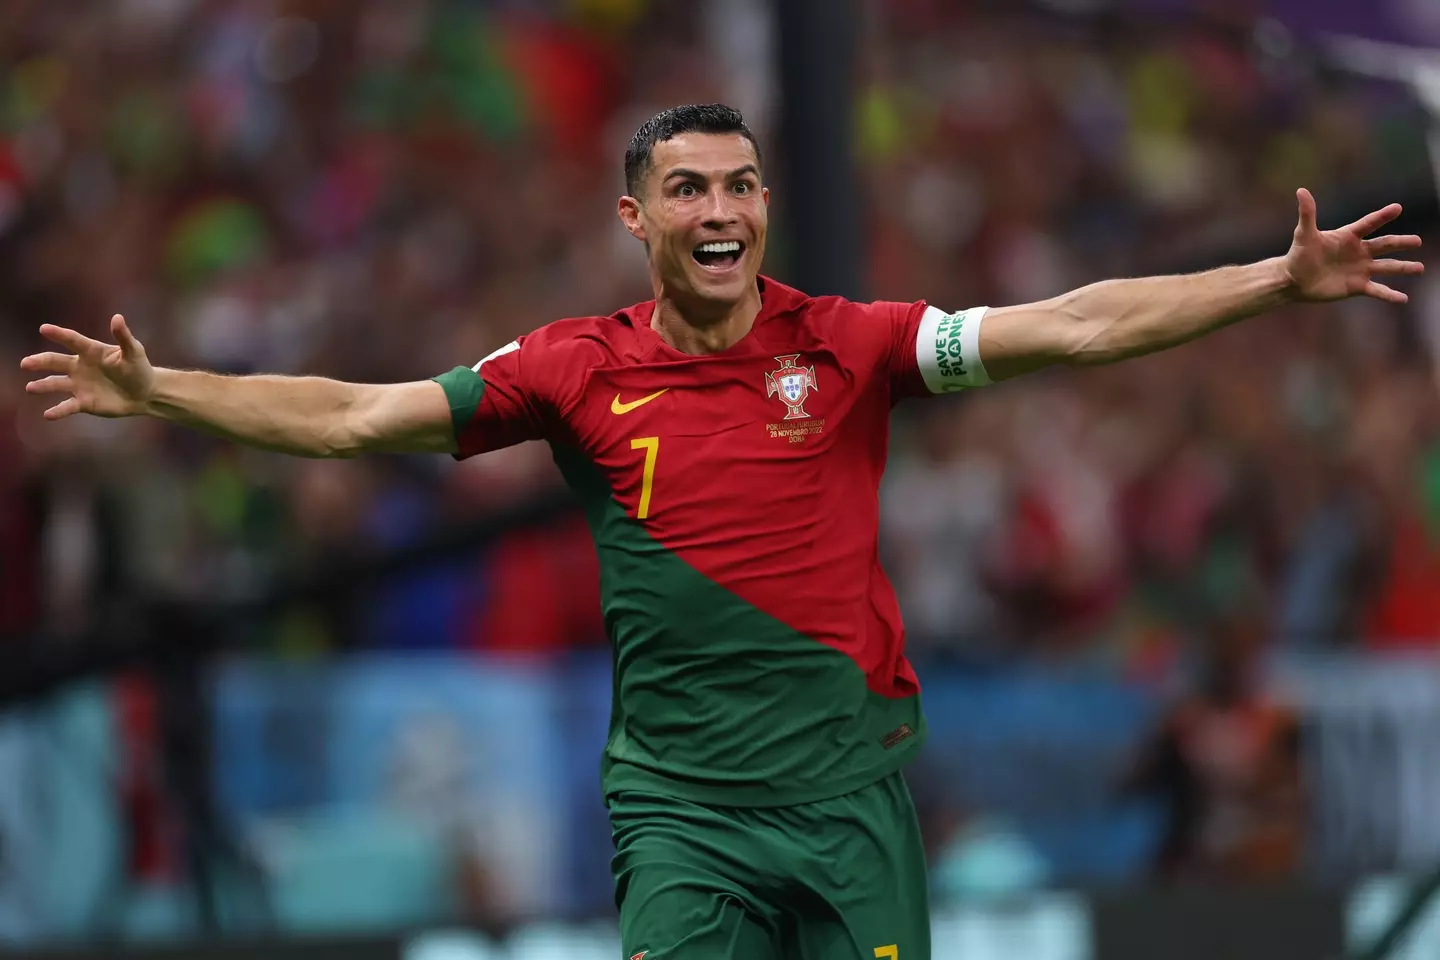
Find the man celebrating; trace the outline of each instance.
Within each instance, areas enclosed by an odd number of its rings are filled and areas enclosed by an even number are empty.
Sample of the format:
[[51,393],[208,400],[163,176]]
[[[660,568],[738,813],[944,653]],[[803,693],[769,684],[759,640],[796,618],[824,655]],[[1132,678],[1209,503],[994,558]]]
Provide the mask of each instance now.
[[544,439],[585,509],[599,556],[605,621],[615,656],[614,702],[602,776],[616,847],[614,866],[625,956],[653,959],[929,960],[926,870],[916,818],[900,769],[924,741],[925,726],[895,597],[877,561],[878,488],[884,466],[890,408],[900,399],[977,387],[1053,364],[1096,365],[1164,349],[1285,303],[1365,296],[1402,304],[1406,297],[1375,278],[1421,273],[1420,263],[1386,258],[1421,244],[1415,236],[1366,237],[1401,213],[1394,204],[1339,230],[1320,232],[1311,194],[1299,190],[1299,222],[1289,251],[1281,258],[1194,275],[1103,282],[1036,304],[950,313],[925,303],[860,303],[808,296],[760,275],[769,202],[760,150],[737,111],[711,104],[672,108],[644,123],[629,145],[619,217],[646,249],[655,299],[606,316],[559,320],[429,382],[364,386],[305,377],[231,377],[154,367],[120,315],[111,319],[114,346],[47,324],[41,334],[73,352],[27,356],[22,369],[51,375],[27,384],[31,393],[67,395],[45,417],[152,415],[208,430],[242,443],[305,456],[348,457],[364,452],[448,452],[462,458],[532,439]]

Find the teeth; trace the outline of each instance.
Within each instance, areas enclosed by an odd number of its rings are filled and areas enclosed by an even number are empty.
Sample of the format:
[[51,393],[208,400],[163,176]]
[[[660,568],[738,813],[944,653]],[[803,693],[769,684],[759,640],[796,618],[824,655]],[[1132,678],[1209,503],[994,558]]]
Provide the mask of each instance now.
[[741,246],[738,241],[726,241],[724,242],[711,242],[703,244],[698,248],[699,252],[710,253],[739,253]]

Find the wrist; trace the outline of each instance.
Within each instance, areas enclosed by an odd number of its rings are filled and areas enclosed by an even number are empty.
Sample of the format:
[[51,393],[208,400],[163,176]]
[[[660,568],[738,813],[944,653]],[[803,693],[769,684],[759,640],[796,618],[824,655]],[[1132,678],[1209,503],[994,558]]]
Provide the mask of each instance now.
[[1287,257],[1275,257],[1256,263],[1261,278],[1260,281],[1265,294],[1277,305],[1292,303],[1300,300],[1300,287],[1290,269]]
[[145,394],[136,401],[136,413],[163,419],[173,419],[173,414],[182,408],[181,391],[185,371],[156,367],[152,371],[149,387]]

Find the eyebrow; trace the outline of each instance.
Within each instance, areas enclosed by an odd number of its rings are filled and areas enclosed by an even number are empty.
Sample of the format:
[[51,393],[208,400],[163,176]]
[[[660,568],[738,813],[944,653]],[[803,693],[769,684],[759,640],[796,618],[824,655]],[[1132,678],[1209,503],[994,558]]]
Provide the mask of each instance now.
[[[707,178],[700,172],[686,168],[675,168],[668,172],[662,181],[662,184],[678,177],[703,181]],[[758,178],[760,172],[754,164],[746,164],[731,171],[723,177],[727,180],[732,180],[748,174],[753,175]]]

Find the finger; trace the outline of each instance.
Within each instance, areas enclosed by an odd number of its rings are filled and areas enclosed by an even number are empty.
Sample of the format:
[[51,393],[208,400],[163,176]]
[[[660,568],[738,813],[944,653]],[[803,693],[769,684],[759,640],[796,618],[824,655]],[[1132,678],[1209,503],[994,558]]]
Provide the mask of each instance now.
[[44,411],[44,418],[48,420],[60,420],[82,411],[79,399],[72,397]]
[[26,392],[32,394],[45,394],[65,392],[73,392],[73,384],[68,376],[56,375],[29,382],[25,386]]
[[51,341],[71,349],[78,354],[87,354],[103,349],[104,345],[81,334],[76,331],[50,324],[43,324],[39,329],[40,334]]
[[1297,190],[1297,199],[1299,210],[1299,219],[1298,232],[1312,233],[1317,231],[1317,216],[1316,203],[1311,193],[1303,187]]
[[78,359],[73,355],[50,352],[26,356],[20,363],[20,368],[25,371],[43,373],[56,373],[67,374],[73,371]]
[[1371,265],[1371,273],[1377,275],[1417,275],[1424,272],[1424,264],[1420,262],[1391,259],[1375,260]]
[[1349,225],[1345,229],[1360,237],[1364,237],[1397,218],[1404,208],[1396,202],[1373,212]]
[[1365,241],[1368,250],[1372,256],[1378,256],[1404,250],[1419,248],[1422,244],[1422,238],[1415,235],[1387,235]]
[[1383,284],[1371,280],[1365,287],[1363,292],[1367,296],[1387,302],[1397,304],[1403,304],[1408,302],[1408,296],[1404,293],[1393,289]]
[[127,359],[134,359],[139,353],[141,349],[138,341],[130,331],[122,315],[117,313],[111,318],[110,327],[112,333],[121,349],[123,356]]

